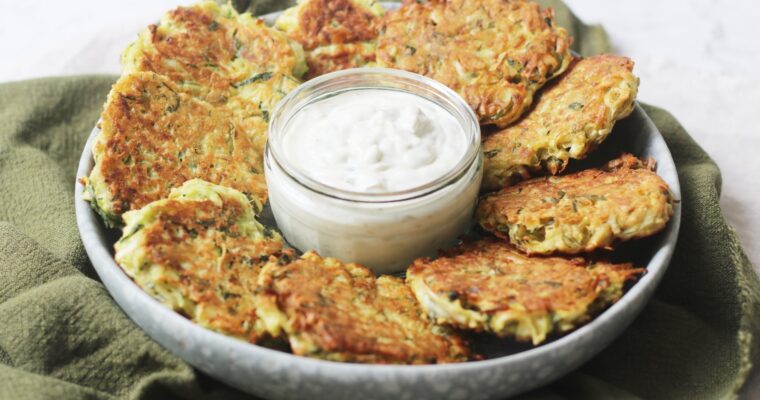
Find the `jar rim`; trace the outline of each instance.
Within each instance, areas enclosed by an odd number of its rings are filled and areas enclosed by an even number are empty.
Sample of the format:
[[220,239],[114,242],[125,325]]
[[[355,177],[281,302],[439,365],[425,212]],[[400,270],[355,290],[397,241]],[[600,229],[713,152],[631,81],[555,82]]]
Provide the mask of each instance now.
[[[423,197],[455,182],[468,172],[473,163],[477,162],[481,149],[480,139],[481,135],[479,122],[474,112],[460,95],[446,86],[430,78],[403,70],[374,68],[356,68],[337,71],[323,75],[303,83],[283,98],[275,107],[270,117],[268,137],[265,154],[265,163],[275,162],[285,174],[302,186],[316,193],[341,200],[356,202],[379,203],[402,201]],[[289,163],[282,150],[282,140],[288,124],[300,110],[312,103],[341,93],[355,90],[378,89],[392,90],[419,95],[408,88],[416,88],[424,90],[446,102],[451,109],[426,96],[422,96],[452,115],[459,123],[468,143],[467,150],[459,161],[448,171],[435,179],[414,187],[402,190],[381,192],[364,192],[348,190],[318,181]],[[310,96],[310,91],[324,90],[316,95]],[[355,86],[339,86],[356,82]],[[333,87],[338,87],[337,91],[329,91]],[[405,87],[393,86],[394,83]]]

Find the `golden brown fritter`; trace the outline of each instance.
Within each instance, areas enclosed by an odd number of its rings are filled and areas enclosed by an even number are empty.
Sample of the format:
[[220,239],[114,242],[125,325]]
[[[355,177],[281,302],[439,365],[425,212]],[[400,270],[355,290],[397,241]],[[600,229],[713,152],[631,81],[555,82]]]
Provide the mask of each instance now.
[[627,117],[633,110],[638,87],[638,79],[632,74],[633,62],[628,58],[610,55],[599,55],[580,60],[572,64],[567,72],[542,90],[534,107],[519,123],[487,137],[483,144],[485,155],[483,189],[494,190],[530,176],[531,172],[548,172],[555,175],[564,170],[570,159],[582,159],[609,135],[616,121]]
[[256,342],[267,335],[257,317],[252,294],[256,287],[260,268],[271,256],[280,253],[283,245],[279,235],[255,222],[253,209],[244,195],[232,189],[192,179],[170,193],[168,198],[153,202],[140,209],[123,214],[126,224],[122,238],[115,245],[115,260],[142,289],[162,303],[204,327],[251,342]]
[[269,118],[277,103],[300,84],[300,81],[287,74],[264,72],[249,79],[239,85],[234,96],[229,99],[225,106],[231,110],[237,119],[243,122],[244,124],[253,119],[255,124],[259,118],[268,124]]
[[335,44],[321,46],[312,50],[307,52],[307,61],[309,70],[304,79],[310,79],[331,72],[345,69],[369,66],[375,61],[375,53],[376,43],[373,41],[364,41],[366,42]]
[[523,251],[539,254],[560,253],[573,254],[611,247],[615,241],[641,238],[654,234],[664,228],[673,214],[673,196],[668,186],[654,171],[654,160],[645,163],[630,154],[626,154],[611,162],[603,169],[591,169],[563,176],[531,179],[482,198],[476,212],[476,217],[482,227],[500,237],[508,240]]
[[262,269],[256,301],[260,316],[272,336],[279,336],[283,330],[288,338],[294,354],[345,362],[413,364],[465,361],[469,355],[463,340],[446,328],[434,326],[422,312],[408,287],[398,278],[384,276],[376,279],[370,270],[357,264],[345,263],[333,258],[323,258],[312,251],[288,265],[272,261]]
[[187,7],[179,7],[165,14],[158,25],[151,25],[139,36],[138,40],[127,48],[122,56],[122,62],[125,74],[141,71],[148,71],[164,75],[174,82],[180,89],[214,104],[222,104],[235,94],[237,87],[264,73],[280,73],[300,77],[306,70],[303,52],[300,45],[290,40],[281,32],[265,26],[264,22],[247,14],[238,14],[231,5],[218,5],[211,0]]
[[297,5],[284,11],[275,23],[275,27],[283,31],[291,38],[301,44],[306,51],[308,70],[307,79],[330,72],[349,68],[362,67],[375,60],[375,42],[378,32],[379,18],[383,13],[383,8],[375,0],[300,0]]
[[153,201],[166,197],[171,189],[194,177],[243,191],[259,210],[268,198],[263,172],[263,147],[266,140],[266,123],[253,117],[244,125],[233,117],[233,113],[225,107],[215,107],[180,91],[175,84],[164,77],[153,73],[136,73],[122,76],[112,89],[102,114],[101,131],[93,145],[95,165],[89,178],[85,179],[86,189],[85,197],[104,218],[109,226],[119,225],[121,213],[140,208]]
[[417,259],[407,271],[407,282],[427,314],[439,323],[449,324],[464,329],[489,331],[501,337],[512,337],[521,341],[531,340],[534,345],[542,343],[550,333],[564,333],[578,327],[591,319],[595,314],[616,301],[623,295],[624,283],[641,275],[645,271],[626,264],[613,264],[602,262],[588,262],[580,258],[568,259],[556,257],[532,257],[525,255],[508,244],[490,237],[451,249],[435,260]]
[[527,110],[537,89],[566,69],[571,59],[569,48],[571,41],[566,30],[555,25],[552,9],[541,9],[536,3],[518,0],[431,0],[424,2],[407,1],[399,10],[387,13],[377,41],[377,63],[381,66],[396,68],[422,74],[439,81],[458,92],[476,112],[482,124],[495,124],[503,127],[514,121]]

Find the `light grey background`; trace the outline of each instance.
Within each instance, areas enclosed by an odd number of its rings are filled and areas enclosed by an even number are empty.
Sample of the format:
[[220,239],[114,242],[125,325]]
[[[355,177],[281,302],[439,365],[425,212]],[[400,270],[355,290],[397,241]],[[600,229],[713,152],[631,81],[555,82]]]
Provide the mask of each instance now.
[[[641,79],[639,100],[668,108],[717,162],[723,173],[722,207],[729,221],[736,229],[756,269],[760,269],[760,207],[756,204],[760,194],[760,180],[756,176],[760,171],[760,128],[755,122],[760,114],[760,76],[755,71],[760,63],[760,29],[755,17],[760,13],[760,2],[733,0],[695,0],[616,2],[601,0],[565,0],[576,13],[588,23],[601,23],[607,29],[616,53],[632,57],[636,62],[635,72]],[[166,0],[99,1],[91,0],[72,0],[60,2],[0,0],[0,82],[45,76],[90,73],[119,74],[119,53],[145,25],[158,19],[163,12],[186,1]],[[760,398],[760,380],[756,377],[746,390]]]

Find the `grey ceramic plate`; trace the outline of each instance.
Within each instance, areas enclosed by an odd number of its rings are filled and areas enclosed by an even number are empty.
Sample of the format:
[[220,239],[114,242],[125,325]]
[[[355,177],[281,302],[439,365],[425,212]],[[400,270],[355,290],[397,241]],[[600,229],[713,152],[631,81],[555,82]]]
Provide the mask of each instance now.
[[[535,348],[520,346],[510,342],[494,340],[484,336],[476,339],[476,345],[493,359],[449,365],[407,366],[359,365],[308,359],[242,342],[204,329],[165,307],[146,294],[127,277],[114,261],[112,251],[114,235],[105,229],[98,217],[81,198],[83,187],[78,182],[75,187],[75,204],[78,224],[82,240],[92,263],[106,287],[125,313],[158,342],[193,365],[220,380],[248,392],[267,397],[285,398],[378,399],[428,398],[443,399],[472,399],[501,398],[542,385],[571,371],[600,351],[625,329],[647,302],[666,269],[676,243],[680,219],[680,203],[676,204],[674,217],[665,230],[653,238],[625,245],[621,255],[616,252],[616,256],[636,260],[637,265],[647,265],[647,274],[626,293],[621,300],[585,326],[565,336]],[[653,156],[658,162],[658,172],[670,186],[676,197],[680,200],[680,190],[676,171],[669,151],[660,134],[641,108],[637,107],[631,116],[618,124],[611,136],[586,164],[597,165],[624,150],[642,156]],[[77,176],[87,176],[93,167],[91,144],[98,131],[94,129],[82,153]]]
[[[201,370],[218,379],[247,392],[269,398],[360,399],[473,399],[504,398],[547,383],[573,370],[603,349],[627,327],[648,301],[666,269],[675,247],[680,223],[680,202],[676,203],[674,217],[664,231],[652,238],[624,245],[614,256],[635,261],[637,265],[647,265],[647,274],[625,294],[622,299],[591,322],[576,331],[534,348],[482,336],[475,339],[476,348],[489,356],[487,360],[456,364],[415,366],[364,365],[324,361],[300,357],[250,344],[204,329],[165,307],[146,294],[127,277],[113,260],[114,233],[105,229],[99,218],[82,199],[82,185],[77,182],[74,189],[77,221],[83,243],[93,265],[107,289],[126,314],[160,344]],[[680,189],[676,170],[670,153],[661,135],[641,107],[637,106],[631,116],[617,124],[612,135],[590,159],[575,164],[573,168],[599,165],[625,151],[644,157],[653,156],[658,162],[658,173],[670,186],[676,197],[680,200]],[[77,176],[87,176],[93,166],[91,144],[98,132],[95,128],[86,144],[80,160]]]

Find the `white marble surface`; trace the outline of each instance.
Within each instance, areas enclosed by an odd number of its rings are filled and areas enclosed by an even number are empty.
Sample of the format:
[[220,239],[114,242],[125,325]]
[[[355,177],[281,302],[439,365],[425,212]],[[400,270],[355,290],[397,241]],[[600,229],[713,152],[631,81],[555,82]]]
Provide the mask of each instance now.
[[[613,2],[604,0],[566,0],[572,9],[587,22],[603,24],[609,33],[615,52],[633,57],[636,62],[635,72],[641,77],[640,100],[669,109],[717,162],[723,173],[723,192],[721,204],[729,221],[736,229],[755,268],[760,270],[760,207],[756,204],[760,196],[760,158],[754,152],[760,150],[760,129],[754,120],[760,113],[760,75],[755,72],[760,62],[760,28],[756,17],[760,12],[760,3],[752,1],[718,0]],[[155,20],[166,10],[185,1],[167,0],[100,1],[92,0],[70,0],[65,2],[0,0],[0,54],[4,55],[0,68],[0,82],[44,76],[89,73],[119,73],[118,57],[121,50],[148,23]],[[760,398],[760,379],[755,378],[747,390]]]
[[[760,150],[760,127],[755,120],[760,114],[760,76],[756,71],[760,61],[760,24],[755,20],[760,11],[760,2],[732,0],[679,0],[671,1],[641,0],[634,2],[595,0],[564,0],[587,23],[601,23],[608,32],[615,52],[629,56],[637,62],[634,71],[641,79],[639,100],[666,108],[675,115],[694,138],[720,166],[723,179],[721,205],[730,224],[734,226],[756,271],[760,272],[760,207],[757,200],[760,196],[760,158],[754,152]],[[742,393],[742,399],[760,399],[760,370],[756,368]]]
[[760,25],[753,19],[760,11],[760,2],[704,0],[662,2],[649,0],[625,4],[601,0],[566,0],[572,9],[586,22],[602,24],[608,32],[615,51],[633,58],[636,62],[635,71],[641,80],[639,99],[666,108],[676,116],[691,134],[719,165],[723,175],[722,207],[729,221],[737,230],[746,250],[758,271],[760,266],[760,210],[756,199],[760,198],[760,158],[752,152],[760,149],[760,128],[755,120],[760,112],[760,75],[755,71],[760,63]]

